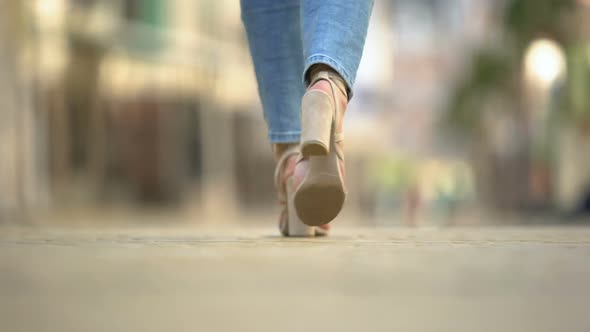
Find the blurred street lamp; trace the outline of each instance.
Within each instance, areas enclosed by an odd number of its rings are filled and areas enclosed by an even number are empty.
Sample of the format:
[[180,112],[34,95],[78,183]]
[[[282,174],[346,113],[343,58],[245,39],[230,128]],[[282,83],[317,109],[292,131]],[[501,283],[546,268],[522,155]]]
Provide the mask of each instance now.
[[556,42],[546,39],[538,39],[531,44],[528,49],[525,56],[525,72],[528,79],[529,79],[540,88],[545,89],[549,88],[554,82],[564,74],[566,65],[564,53],[561,47]]
[[551,94],[552,89],[558,81],[563,79],[566,71],[566,58],[561,46],[554,41],[547,39],[537,39],[532,42],[525,53],[524,62],[524,81],[526,89],[526,98],[531,117],[532,133],[535,140],[542,140],[538,137],[544,135],[546,128],[546,122],[548,118],[550,105]]

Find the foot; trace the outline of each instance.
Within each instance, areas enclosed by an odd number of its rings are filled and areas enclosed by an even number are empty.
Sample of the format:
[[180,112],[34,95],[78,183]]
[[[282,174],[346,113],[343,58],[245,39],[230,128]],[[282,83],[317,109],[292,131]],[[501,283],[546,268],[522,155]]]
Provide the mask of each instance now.
[[[332,132],[330,153],[326,156],[301,157],[295,167],[294,174],[294,187],[300,189],[303,182],[307,181],[305,192],[298,192],[296,200],[298,215],[307,225],[327,225],[339,212],[344,201],[343,195],[347,192],[344,188],[345,174],[342,135],[342,119],[348,103],[345,84],[338,74],[330,70],[328,75],[330,80],[315,78],[318,72],[314,72],[310,74],[313,83],[307,91],[319,90],[332,98],[332,103],[335,107],[335,112]],[[309,180],[310,171],[312,162],[316,164],[334,162],[336,171],[324,176],[322,171],[314,176],[316,181]],[[335,188],[331,187],[321,187],[322,178],[327,178],[334,177],[340,177],[342,183]],[[317,197],[323,197],[319,201]]]
[[[275,182],[281,209],[279,220],[279,227],[280,233],[284,236],[293,236],[293,234],[289,234],[289,222],[302,222],[299,220],[289,220],[287,184],[287,181],[294,176],[297,163],[300,158],[300,154],[297,149],[299,144],[274,144],[274,150],[275,160],[277,160],[277,170],[275,176]],[[322,225],[314,228],[313,232],[309,233],[317,236],[327,236],[330,228],[329,225]]]

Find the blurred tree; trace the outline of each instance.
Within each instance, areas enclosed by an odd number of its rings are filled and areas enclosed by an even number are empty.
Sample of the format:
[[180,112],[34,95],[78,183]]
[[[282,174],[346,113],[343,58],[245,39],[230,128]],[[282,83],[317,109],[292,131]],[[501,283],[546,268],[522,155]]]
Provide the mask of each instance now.
[[478,128],[478,121],[481,117],[477,109],[477,102],[482,95],[495,94],[499,93],[517,101],[521,98],[520,85],[522,73],[522,60],[527,49],[532,41],[542,36],[552,38],[561,44],[567,49],[570,44],[574,43],[572,30],[572,26],[565,22],[570,16],[575,4],[575,0],[513,0],[508,3],[504,10],[503,28],[505,35],[505,41],[500,48],[487,48],[476,51],[472,58],[471,69],[456,88],[449,107],[449,123],[454,128],[459,128],[469,133]]
[[[571,111],[565,114],[582,114],[590,104],[586,91],[590,83],[586,56],[582,56],[579,50],[580,43],[577,25],[571,22],[578,4],[575,0],[510,0],[502,7],[501,26],[502,30],[501,43],[478,50],[472,56],[470,68],[456,86],[451,98],[447,115],[444,119],[445,126],[455,135],[459,135],[470,145],[479,194],[488,205],[521,207],[529,203],[528,192],[521,189],[530,187],[529,180],[533,177],[530,172],[533,162],[530,124],[532,115],[525,102],[525,90],[522,85],[524,69],[523,65],[525,53],[532,42],[540,38],[549,38],[560,44],[565,51],[568,64],[567,81],[564,86],[566,93],[555,94],[564,97],[563,105]],[[494,141],[498,137],[495,118],[506,117],[516,123],[511,133],[499,129],[502,135],[511,135],[503,142],[513,147],[504,146],[504,155],[498,153],[497,145]]]
[[576,0],[514,0],[509,2],[505,10],[505,20],[504,20],[506,31],[514,40],[519,54],[522,55],[531,41],[542,35],[548,36],[562,44],[567,44],[569,39],[573,36],[570,25],[566,24],[569,17],[576,4]]
[[590,55],[588,51],[588,47],[582,42],[575,42],[567,48],[567,74],[565,84],[562,88],[564,91],[560,93],[561,103],[557,106],[563,110],[559,114],[562,120],[580,125],[587,129],[590,129],[590,95],[588,91],[590,87]]

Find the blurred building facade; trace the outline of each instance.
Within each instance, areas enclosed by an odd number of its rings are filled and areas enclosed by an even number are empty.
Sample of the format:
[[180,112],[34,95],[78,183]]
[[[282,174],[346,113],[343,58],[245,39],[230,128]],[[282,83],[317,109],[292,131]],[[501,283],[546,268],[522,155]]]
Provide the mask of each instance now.
[[1,18],[0,23],[0,72],[2,76],[0,83],[0,156],[0,184],[2,199],[0,199],[0,221],[17,218],[24,219],[28,217],[26,212],[47,207],[48,191],[44,139],[46,127],[45,119],[46,114],[37,109],[36,98],[34,91],[34,83],[30,78],[35,72],[23,73],[27,70],[31,70],[27,63],[22,61],[22,50],[27,47],[28,38],[25,23],[26,18],[23,14],[22,9],[23,4],[19,2],[3,2],[0,5]]
[[[11,4],[3,2],[1,40],[3,44],[2,71],[6,78],[2,91],[6,108],[3,134],[12,138],[3,140],[6,164],[1,177],[6,189],[5,211],[33,211],[33,207],[20,202],[33,194],[23,194],[25,188],[51,198],[51,206],[90,204],[117,197],[139,202],[179,202],[188,191],[201,198],[215,197],[228,202],[235,201],[234,150],[238,138],[233,134],[244,121],[236,120],[244,110],[255,108],[257,95],[237,5],[230,1],[157,1],[43,0]],[[38,167],[41,171],[23,173],[26,168]],[[31,178],[36,173],[44,174],[43,179]],[[45,192],[31,185],[44,185]],[[227,203],[212,202],[213,207]],[[250,121],[259,127],[261,121]]]

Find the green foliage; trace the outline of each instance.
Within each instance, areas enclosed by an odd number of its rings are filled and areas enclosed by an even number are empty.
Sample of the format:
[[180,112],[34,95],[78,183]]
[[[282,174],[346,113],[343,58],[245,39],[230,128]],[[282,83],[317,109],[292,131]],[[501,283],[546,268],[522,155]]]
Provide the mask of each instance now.
[[563,19],[575,6],[575,0],[513,0],[507,5],[504,18],[506,32],[514,37],[521,49],[525,48],[530,41],[542,35],[548,36],[561,42],[565,41],[569,35],[567,26],[564,24]]
[[567,56],[567,61],[568,65],[567,72],[567,79],[564,87],[563,100],[560,106],[564,109],[559,110],[568,120],[577,121],[585,121],[590,115],[590,48],[582,44],[574,45],[568,49]]
[[[520,97],[519,82],[523,57],[526,49],[533,40],[542,37],[552,38],[561,43],[566,48],[576,34],[572,30],[576,26],[568,21],[576,5],[576,0],[514,0],[509,2],[504,9],[503,20],[505,36],[504,40],[509,42],[504,43],[501,48],[488,48],[480,50],[473,55],[471,67],[466,76],[457,86],[450,100],[448,116],[445,123],[451,127],[467,133],[471,133],[479,128],[481,104],[487,96],[503,96],[512,100],[512,104],[516,104]],[[584,85],[582,89],[578,86],[577,91],[584,89],[590,85]]]
[[479,116],[478,107],[484,97],[493,94],[512,95],[516,89],[515,78],[515,61],[510,55],[494,50],[482,50],[475,54],[472,60],[472,64],[467,76],[457,87],[451,100],[449,116],[447,124],[454,128],[462,129],[464,131],[476,130]]
[[371,166],[371,169],[369,181],[373,186],[378,186],[393,191],[403,191],[413,184],[417,181],[417,175],[418,163],[412,157],[401,155],[394,155],[380,159]]

